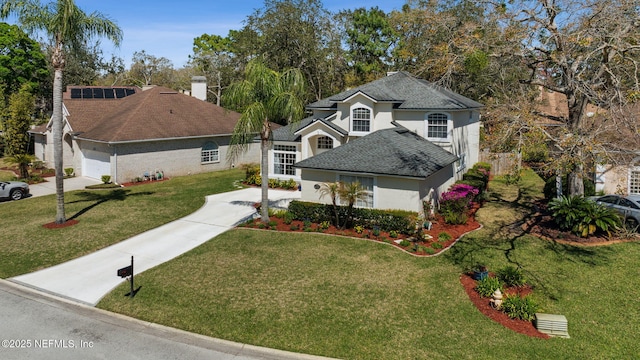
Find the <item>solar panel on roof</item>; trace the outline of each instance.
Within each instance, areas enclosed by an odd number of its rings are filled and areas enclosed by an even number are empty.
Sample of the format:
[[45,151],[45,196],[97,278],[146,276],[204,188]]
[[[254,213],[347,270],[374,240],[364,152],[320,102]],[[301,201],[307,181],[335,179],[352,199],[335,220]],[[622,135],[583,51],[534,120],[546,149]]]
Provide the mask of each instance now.
[[126,96],[129,96],[135,94],[135,90],[132,88],[127,88],[126,91]]
[[116,88],[115,91],[116,98],[120,99],[126,96],[125,89],[121,88]]
[[81,89],[77,88],[72,88],[71,91],[71,98],[74,99],[80,99],[82,96]]
[[112,88],[105,88],[104,91],[104,98],[107,99],[113,99],[115,98],[114,89]]
[[92,93],[92,89],[90,88],[83,88],[82,91],[82,98],[85,99],[89,99],[93,98]]
[[96,99],[103,99],[104,97],[104,89],[100,88],[94,88],[93,91],[93,98]]

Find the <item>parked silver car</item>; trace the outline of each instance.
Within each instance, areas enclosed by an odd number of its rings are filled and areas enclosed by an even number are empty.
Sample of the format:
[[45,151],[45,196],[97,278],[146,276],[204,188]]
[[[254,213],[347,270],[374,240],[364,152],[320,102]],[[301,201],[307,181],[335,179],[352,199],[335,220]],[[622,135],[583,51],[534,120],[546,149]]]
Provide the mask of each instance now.
[[4,181],[0,181],[0,199],[20,200],[25,197],[29,194],[29,185],[23,182],[13,181],[6,182]]
[[590,197],[590,199],[595,201],[598,203],[611,208],[618,212],[624,220],[629,226],[635,227],[640,224],[640,195],[629,195],[625,196],[615,195],[605,195],[598,197]]

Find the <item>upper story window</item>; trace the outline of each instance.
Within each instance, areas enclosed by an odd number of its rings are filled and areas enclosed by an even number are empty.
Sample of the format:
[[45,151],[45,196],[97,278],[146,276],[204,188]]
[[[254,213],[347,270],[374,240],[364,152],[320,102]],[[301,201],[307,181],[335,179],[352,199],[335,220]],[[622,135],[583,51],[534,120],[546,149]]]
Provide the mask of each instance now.
[[449,115],[442,113],[432,113],[427,115],[427,138],[431,140],[442,141],[449,141]]
[[219,162],[219,150],[218,145],[214,142],[206,142],[202,148],[201,153],[201,163],[210,163]]
[[371,126],[371,110],[367,108],[360,107],[352,109],[352,132],[370,132]]
[[280,175],[295,175],[295,169],[293,166],[296,161],[296,146],[286,145],[274,145],[273,155],[274,159],[273,163],[274,165],[274,173]]
[[320,149],[333,149],[333,139],[327,136],[322,136],[317,139],[317,148]]

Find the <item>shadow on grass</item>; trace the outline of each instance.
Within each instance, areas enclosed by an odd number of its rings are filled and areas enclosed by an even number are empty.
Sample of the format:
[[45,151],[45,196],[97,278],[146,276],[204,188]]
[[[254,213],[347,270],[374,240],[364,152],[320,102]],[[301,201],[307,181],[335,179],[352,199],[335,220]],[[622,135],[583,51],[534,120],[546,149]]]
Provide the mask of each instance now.
[[[535,235],[528,231],[531,227],[522,227],[525,223],[537,220],[535,215],[540,210],[537,204],[537,200],[541,199],[541,192],[533,182],[527,182],[520,187],[517,194],[513,191],[512,196],[505,195],[497,189],[489,193],[491,208],[486,208],[487,213],[483,217],[483,230],[468,235],[458,241],[447,253],[443,254],[445,258],[463,271],[468,271],[477,264],[503,263],[513,265],[522,270],[535,288],[550,299],[558,299],[558,290],[548,285],[548,276],[555,276],[548,272],[549,268],[544,265],[546,260],[558,263],[565,262],[592,267],[602,267],[607,266],[615,255],[615,251],[607,247],[589,247],[566,244],[551,240],[537,239]],[[541,241],[544,252],[538,255],[529,255],[534,248],[540,249],[534,241]],[[531,262],[540,261],[540,265]],[[490,269],[494,271],[499,269]]]
[[82,209],[68,219],[70,220],[76,219],[94,208],[108,201],[123,201],[132,196],[150,195],[154,192],[137,192],[132,194],[131,190],[119,188],[120,189],[105,192],[105,191],[96,192],[94,191],[82,191],[75,194],[82,199],[69,202],[69,204],[85,202],[94,202],[94,203]]

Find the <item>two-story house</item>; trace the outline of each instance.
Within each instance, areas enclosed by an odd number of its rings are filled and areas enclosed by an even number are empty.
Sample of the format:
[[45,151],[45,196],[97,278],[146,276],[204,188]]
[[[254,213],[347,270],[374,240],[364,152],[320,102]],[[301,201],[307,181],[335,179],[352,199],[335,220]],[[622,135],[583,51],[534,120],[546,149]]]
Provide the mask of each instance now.
[[434,199],[462,176],[465,170],[478,161],[480,120],[479,110],[482,104],[417,78],[406,72],[397,72],[383,78],[308,105],[314,115],[297,123],[277,129],[273,134],[273,146],[269,155],[269,176],[281,179],[293,178],[301,184],[302,201],[331,202],[328,198],[321,198],[319,190],[323,182],[360,182],[368,194],[367,200],[358,202],[358,206],[386,209],[420,210],[422,201]]

